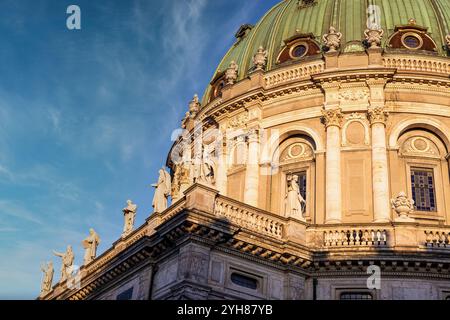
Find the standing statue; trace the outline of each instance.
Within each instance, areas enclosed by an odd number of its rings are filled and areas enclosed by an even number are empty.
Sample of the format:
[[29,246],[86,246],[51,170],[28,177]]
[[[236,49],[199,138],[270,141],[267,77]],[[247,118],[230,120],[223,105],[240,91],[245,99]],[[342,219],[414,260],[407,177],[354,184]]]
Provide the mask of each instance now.
[[368,47],[372,49],[380,47],[381,45],[382,38],[384,34],[384,30],[382,29],[366,29],[364,33]]
[[229,64],[231,65],[226,69],[225,76],[226,84],[228,85],[232,85],[237,81],[238,75],[238,66],[235,61],[233,61]]
[[253,63],[256,71],[257,70],[264,70],[264,69],[266,65],[268,54],[266,50],[261,46],[260,46],[257,52],[254,56],[253,59]]
[[74,256],[73,251],[71,246],[69,245],[66,252],[65,253],[61,253],[54,251],[53,250],[54,255],[59,257],[62,258],[61,271],[61,277],[60,282],[63,282],[71,278],[73,271]]
[[124,227],[122,235],[122,237],[126,237],[127,236],[133,231],[136,213],[137,211],[137,205],[133,204],[132,200],[128,200],[127,203],[127,207],[122,210],[125,218]]
[[203,153],[203,155],[201,160],[201,164],[199,167],[200,172],[199,173],[200,175],[197,182],[212,186],[215,182],[214,177],[214,170],[209,160],[209,156],[208,152],[206,148],[204,148]]
[[192,180],[193,183],[197,183],[200,182],[202,174],[202,160],[203,162],[202,155],[200,154],[196,154],[191,164],[191,168]]
[[195,116],[200,110],[201,106],[198,95],[196,93],[193,98],[189,103],[189,112],[191,117],[195,117]]
[[415,220],[414,219],[409,217],[409,213],[410,215],[414,210],[414,200],[412,199],[408,199],[406,193],[404,192],[400,192],[398,196],[396,198],[392,199],[391,198],[392,209],[394,209],[399,216],[396,220],[397,221],[411,222]]
[[88,237],[82,241],[83,248],[85,249],[84,261],[84,265],[86,266],[96,258],[96,254],[97,248],[100,243],[100,238],[93,228],[91,228],[89,232],[90,233]]
[[300,188],[298,182],[299,177],[296,175],[289,175],[287,178],[288,189],[286,199],[286,217],[293,217],[298,219],[302,221],[306,221],[303,215],[306,208],[306,202],[303,198],[300,192]]
[[336,52],[340,45],[342,37],[342,33],[338,32],[337,31],[332,25],[329,29],[329,33],[324,35],[323,37],[323,41],[329,53],[331,53]]
[[46,296],[50,291],[51,293],[53,280],[54,272],[53,262],[49,262],[47,265],[43,264],[42,266],[41,264],[41,269],[44,274],[42,281],[41,288],[41,296]]
[[450,51],[450,34],[449,34],[448,35],[447,34],[445,38],[447,47]]
[[171,177],[169,173],[163,168],[159,170],[159,178],[157,183],[152,185],[152,187],[156,188],[154,196],[152,205],[154,209],[154,212],[161,213],[168,208],[168,198],[171,192]]

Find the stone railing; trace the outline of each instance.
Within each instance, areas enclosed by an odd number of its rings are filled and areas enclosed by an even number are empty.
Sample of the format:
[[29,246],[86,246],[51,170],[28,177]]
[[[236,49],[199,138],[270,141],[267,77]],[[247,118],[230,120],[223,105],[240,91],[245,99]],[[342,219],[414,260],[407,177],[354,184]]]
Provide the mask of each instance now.
[[273,87],[282,83],[288,82],[305,78],[309,77],[309,76],[323,72],[325,68],[325,63],[321,60],[319,61],[315,61],[311,63],[307,63],[299,65],[291,66],[288,68],[278,69],[267,73],[264,77],[265,87]]
[[449,230],[435,230],[433,231],[424,231],[425,235],[425,245],[426,247],[439,248],[450,248],[450,234]]
[[399,70],[426,72],[442,74],[446,75],[450,74],[450,63],[449,59],[436,58],[432,57],[414,56],[387,56],[383,57],[383,61],[384,67],[389,68],[395,68]]
[[358,228],[340,228],[333,230],[327,230],[323,231],[324,246],[329,247],[359,246],[386,246],[388,242],[388,231],[384,229]]
[[284,224],[282,220],[271,214],[246,206],[241,203],[223,197],[219,197],[216,199],[214,212],[215,216],[221,218],[225,218],[234,224],[252,231],[276,238],[281,239],[283,235]]

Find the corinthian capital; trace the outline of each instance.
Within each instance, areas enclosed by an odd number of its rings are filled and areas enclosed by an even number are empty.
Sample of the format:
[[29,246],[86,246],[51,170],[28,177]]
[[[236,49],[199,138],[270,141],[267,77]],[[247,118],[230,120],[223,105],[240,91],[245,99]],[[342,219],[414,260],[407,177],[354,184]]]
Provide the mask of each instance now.
[[324,109],[322,111],[323,114],[322,121],[327,128],[331,126],[335,126],[340,127],[342,126],[343,116],[341,109],[334,109],[330,110]]
[[259,142],[259,131],[256,129],[250,129],[247,135],[249,144],[251,142]]
[[389,114],[385,109],[384,107],[375,107],[368,110],[368,118],[371,124],[372,125],[377,123],[381,123],[384,125],[386,125],[387,119],[388,121]]

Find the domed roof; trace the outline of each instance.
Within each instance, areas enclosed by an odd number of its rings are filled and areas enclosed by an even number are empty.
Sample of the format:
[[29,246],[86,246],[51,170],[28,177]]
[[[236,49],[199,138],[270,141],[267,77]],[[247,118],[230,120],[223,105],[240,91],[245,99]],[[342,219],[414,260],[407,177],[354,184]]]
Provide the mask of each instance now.
[[[329,27],[333,26],[342,33],[342,49],[350,42],[361,42],[364,38],[364,32],[367,28],[368,12],[368,3],[380,7],[381,26],[385,33],[382,46],[385,47],[387,39],[394,32],[397,25],[406,25],[411,18],[415,19],[417,24],[429,29],[427,31],[436,43],[439,56],[444,54],[445,36],[450,33],[450,0],[404,0],[398,1],[374,0],[284,0],[269,10],[261,20],[254,26],[246,25],[241,28],[236,35],[238,39],[222,60],[214,75],[213,79],[230,65],[231,61],[235,61],[239,67],[239,80],[245,78],[252,66],[253,56],[261,45],[268,51],[267,70],[273,69],[281,49],[284,45],[284,40],[288,39],[299,33],[306,34],[311,32],[320,43],[322,35],[328,32]],[[210,88],[208,88],[204,98],[209,94]]]

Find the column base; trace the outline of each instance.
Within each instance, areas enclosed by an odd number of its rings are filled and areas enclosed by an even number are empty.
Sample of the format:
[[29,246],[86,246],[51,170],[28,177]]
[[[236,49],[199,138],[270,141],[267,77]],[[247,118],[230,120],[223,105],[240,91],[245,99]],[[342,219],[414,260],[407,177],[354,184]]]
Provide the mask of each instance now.
[[326,220],[325,224],[338,224],[342,223],[342,220],[336,219],[329,219],[331,220]]
[[382,219],[378,219],[374,220],[374,223],[391,223],[391,220],[386,218],[380,218]]

